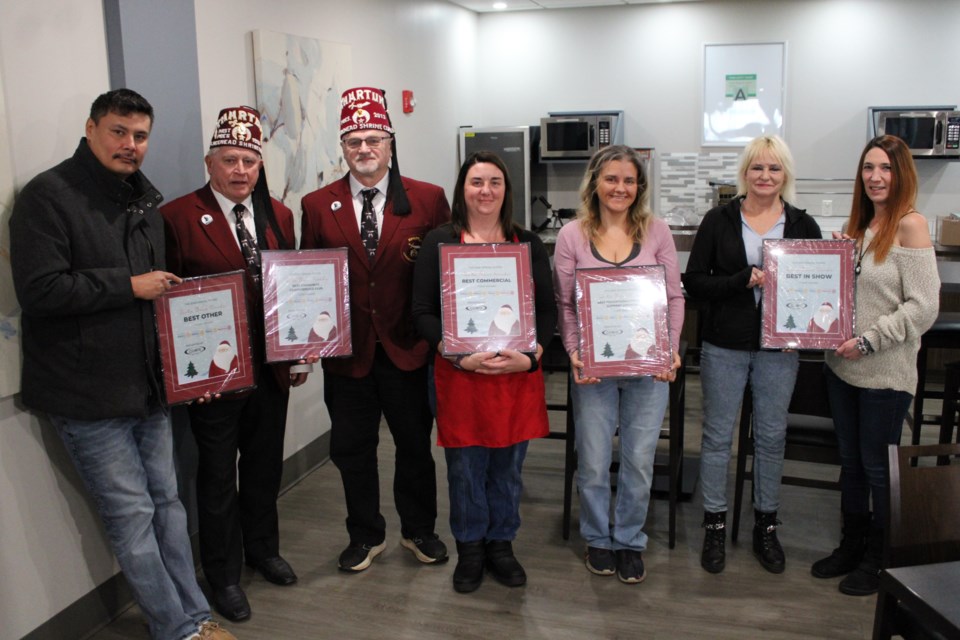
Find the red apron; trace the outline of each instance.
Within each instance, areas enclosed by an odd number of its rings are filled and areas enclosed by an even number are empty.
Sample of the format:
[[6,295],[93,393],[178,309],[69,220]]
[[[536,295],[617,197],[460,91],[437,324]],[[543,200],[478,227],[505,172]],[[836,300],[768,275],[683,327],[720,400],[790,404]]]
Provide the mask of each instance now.
[[539,367],[534,373],[522,372],[499,375],[487,375],[469,372],[457,368],[437,353],[435,359],[435,381],[437,400],[438,445],[447,448],[474,446],[501,448],[532,439],[546,436],[549,432],[543,374]]

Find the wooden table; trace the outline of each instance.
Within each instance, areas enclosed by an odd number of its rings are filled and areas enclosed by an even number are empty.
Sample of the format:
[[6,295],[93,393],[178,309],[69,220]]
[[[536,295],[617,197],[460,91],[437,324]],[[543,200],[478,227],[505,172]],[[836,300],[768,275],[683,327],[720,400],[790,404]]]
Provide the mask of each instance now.
[[899,604],[915,616],[927,629],[938,632],[948,639],[960,639],[960,561],[889,569],[881,572],[874,624],[873,640],[889,639],[893,630],[891,624]]

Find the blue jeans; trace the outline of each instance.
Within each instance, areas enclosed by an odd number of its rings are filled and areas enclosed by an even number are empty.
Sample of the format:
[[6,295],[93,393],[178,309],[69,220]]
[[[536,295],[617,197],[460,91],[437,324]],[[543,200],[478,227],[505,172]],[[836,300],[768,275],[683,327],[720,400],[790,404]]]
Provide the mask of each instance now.
[[118,418],[88,421],[50,415],[50,420],[57,430],[97,507],[113,551],[136,600],[147,620],[151,636],[156,640],[177,640],[195,632],[199,624],[211,618],[208,603],[198,584],[188,535],[186,512],[178,497],[171,426],[165,414],[158,408],[145,418]]
[[[869,389],[856,387],[843,381],[825,366],[828,395],[833,416],[841,464],[840,482],[841,492],[841,508],[844,513],[862,515],[869,514],[872,499],[874,528],[885,528],[888,521],[887,495],[889,486],[888,445],[900,443],[903,424],[913,396],[909,393],[890,389]],[[868,357],[863,366],[870,366]]]
[[753,502],[756,509],[766,513],[778,511],[785,445],[787,415],[799,365],[799,354],[795,352],[767,351],[744,351],[723,348],[704,342],[702,347],[700,372],[703,397],[703,422],[700,479],[705,511],[714,513],[727,511],[726,491],[730,454],[745,385],[750,381],[753,403],[754,468],[753,475]]
[[[668,401],[669,384],[654,381],[652,376],[632,379],[604,380],[595,385],[578,385],[571,382],[578,461],[578,487],[580,495],[580,531],[588,546],[614,550],[625,549],[644,551],[648,537],[643,531],[648,510],[656,447]],[[620,459],[612,524],[610,514],[611,494],[610,473],[613,439],[619,427]]]
[[515,538],[520,526],[519,506],[522,488],[521,471],[529,443],[525,441],[503,448],[492,448],[476,446],[445,449],[450,503],[450,525],[454,538],[460,542],[473,542],[485,540],[504,540],[511,541]]

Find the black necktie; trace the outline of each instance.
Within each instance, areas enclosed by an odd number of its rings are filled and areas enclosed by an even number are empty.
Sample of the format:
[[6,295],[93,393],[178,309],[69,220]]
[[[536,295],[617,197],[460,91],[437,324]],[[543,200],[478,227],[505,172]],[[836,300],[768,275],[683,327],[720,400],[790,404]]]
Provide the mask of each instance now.
[[261,276],[260,272],[261,266],[261,261],[259,249],[256,242],[249,232],[244,222],[244,216],[246,209],[243,205],[238,204],[232,209],[236,216],[236,231],[242,254],[247,265],[247,269],[255,285],[259,288]]
[[373,200],[378,191],[376,188],[366,189],[361,191],[363,202],[361,217],[361,238],[371,263],[374,261],[378,242],[378,232],[376,215],[373,204]]

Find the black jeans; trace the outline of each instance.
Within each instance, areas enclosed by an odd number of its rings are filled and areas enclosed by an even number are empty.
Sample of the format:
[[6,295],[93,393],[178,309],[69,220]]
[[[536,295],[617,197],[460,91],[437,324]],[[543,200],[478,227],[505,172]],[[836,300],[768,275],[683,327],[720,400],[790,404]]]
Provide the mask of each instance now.
[[912,397],[910,393],[888,389],[865,389],[848,384],[838,377],[825,365],[827,389],[836,432],[838,439],[841,462],[840,484],[841,488],[841,506],[844,513],[863,515],[869,513],[872,499],[874,528],[885,528],[888,522],[887,495],[889,488],[888,445],[900,443],[902,428]]
[[324,397],[331,419],[331,458],[341,474],[348,513],[346,525],[352,543],[376,545],[385,540],[385,521],[381,513],[377,453],[381,417],[385,417],[396,447],[393,489],[396,508],[400,517],[402,536],[410,538],[434,533],[437,512],[436,493],[436,471],[431,449],[432,416],[427,400],[427,366],[408,372],[398,369],[378,344],[372,371],[362,378],[352,378],[324,372]]

